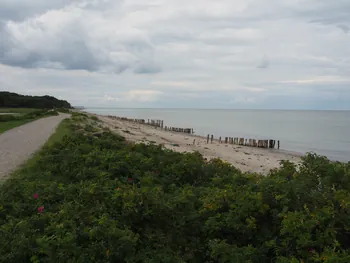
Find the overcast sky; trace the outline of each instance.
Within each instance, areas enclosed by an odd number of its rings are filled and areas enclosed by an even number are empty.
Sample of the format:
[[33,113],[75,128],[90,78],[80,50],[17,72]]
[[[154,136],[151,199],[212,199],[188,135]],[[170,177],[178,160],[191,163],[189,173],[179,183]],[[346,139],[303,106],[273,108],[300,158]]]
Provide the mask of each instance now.
[[0,89],[26,94],[41,95],[49,94],[69,101],[74,105],[117,107],[241,108],[264,109],[350,109],[350,0],[344,0],[123,0],[0,0]]

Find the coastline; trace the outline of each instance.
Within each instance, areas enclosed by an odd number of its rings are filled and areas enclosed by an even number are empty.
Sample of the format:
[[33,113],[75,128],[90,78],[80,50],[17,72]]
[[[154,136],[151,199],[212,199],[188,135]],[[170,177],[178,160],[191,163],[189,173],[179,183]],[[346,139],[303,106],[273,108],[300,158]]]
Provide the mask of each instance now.
[[288,160],[294,163],[299,163],[301,154],[292,152],[288,152],[284,150],[268,149],[259,148],[239,145],[227,144],[219,144],[219,141],[214,139],[212,143],[207,144],[204,136],[189,134],[167,131],[147,125],[116,119],[109,118],[108,116],[90,113],[85,113],[95,116],[108,128],[124,137],[129,141],[137,143],[149,143],[162,144],[167,149],[173,150],[177,152],[192,152],[197,151],[203,155],[203,157],[208,159],[219,158],[228,162],[244,172],[253,172],[266,174],[272,169],[280,167],[280,160]]

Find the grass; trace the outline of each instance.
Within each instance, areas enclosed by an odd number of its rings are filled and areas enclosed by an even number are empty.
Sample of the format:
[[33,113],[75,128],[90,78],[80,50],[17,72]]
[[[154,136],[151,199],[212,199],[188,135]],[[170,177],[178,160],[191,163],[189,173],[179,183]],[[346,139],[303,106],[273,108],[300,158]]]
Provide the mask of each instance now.
[[35,108],[0,108],[0,113],[28,113],[33,112],[39,110]]
[[29,122],[33,121],[33,119],[25,119],[23,120],[17,120],[6,122],[0,122],[0,134],[6,131],[11,129],[25,124]]
[[65,135],[69,135],[72,131],[69,126],[71,121],[70,119],[66,119],[62,121],[57,128],[54,134],[50,136],[50,137],[46,143],[45,146],[49,146],[53,144],[62,140]]

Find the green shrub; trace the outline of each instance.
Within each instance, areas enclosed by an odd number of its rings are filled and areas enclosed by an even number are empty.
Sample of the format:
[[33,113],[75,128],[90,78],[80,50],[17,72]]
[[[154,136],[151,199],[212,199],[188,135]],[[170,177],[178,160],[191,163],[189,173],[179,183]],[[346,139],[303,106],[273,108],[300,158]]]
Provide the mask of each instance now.
[[[206,162],[199,153],[178,153],[163,149],[157,145],[129,144],[121,137],[105,131],[100,137],[77,134],[65,137],[62,141],[44,148],[39,154],[40,158],[4,184],[0,190],[0,262],[260,262],[350,262],[349,246],[350,212],[350,164],[334,163],[316,155],[306,155],[300,168],[288,162],[283,162],[281,168],[274,170],[267,176],[255,174],[245,174],[223,161],[216,159]],[[70,129],[81,129],[75,125]]]

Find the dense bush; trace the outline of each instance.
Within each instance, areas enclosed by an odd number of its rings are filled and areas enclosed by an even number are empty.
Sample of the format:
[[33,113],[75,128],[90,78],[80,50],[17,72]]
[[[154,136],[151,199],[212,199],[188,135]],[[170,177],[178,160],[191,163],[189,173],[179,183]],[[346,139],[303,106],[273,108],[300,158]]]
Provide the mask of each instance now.
[[128,144],[124,139],[108,132],[98,136],[84,135],[80,132],[44,149],[40,154],[40,158],[3,185],[0,190],[0,262],[7,262],[260,262],[350,262],[350,213],[350,164],[331,163],[325,158],[308,154],[299,168],[288,162],[283,162],[282,167],[273,171],[267,176],[243,173],[226,163],[217,159],[206,163],[198,153],[177,153],[154,146]]
[[58,108],[71,108],[71,106],[68,102],[64,100],[60,100],[54,97],[50,96],[32,96],[22,95],[14,93],[2,91],[1,93],[0,91],[0,107],[11,108],[43,108],[47,109]]

